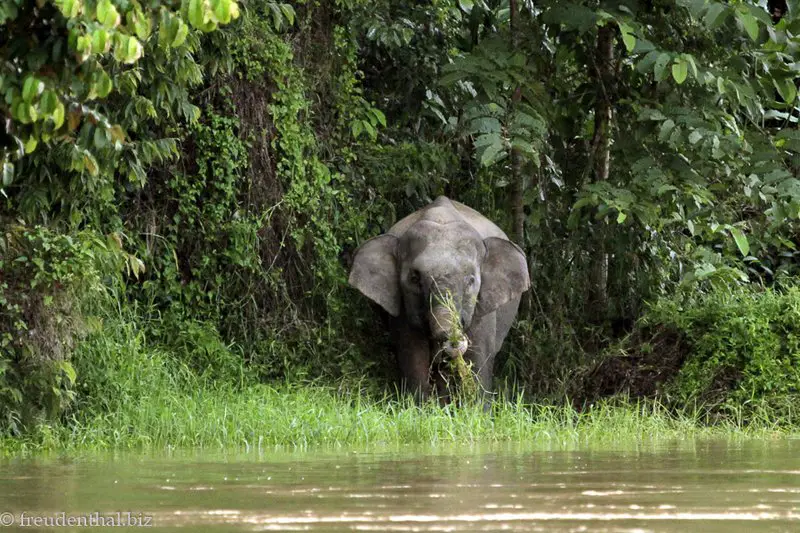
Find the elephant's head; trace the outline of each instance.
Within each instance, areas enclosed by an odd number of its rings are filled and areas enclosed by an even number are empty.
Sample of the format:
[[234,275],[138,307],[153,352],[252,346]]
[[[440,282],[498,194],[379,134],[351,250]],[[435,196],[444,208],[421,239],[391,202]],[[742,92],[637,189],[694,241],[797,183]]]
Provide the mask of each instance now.
[[[433,340],[444,341],[453,326],[452,320],[459,319],[464,329],[468,329],[474,317],[489,313],[518,296],[529,287],[529,278],[525,257],[520,248],[502,236],[484,236],[480,224],[459,212],[448,199],[439,200],[415,219],[399,223],[388,233],[365,242],[356,253],[349,280],[352,285],[395,317],[403,313],[409,324],[427,330]],[[469,210],[494,228],[502,235],[496,227],[476,212]]]

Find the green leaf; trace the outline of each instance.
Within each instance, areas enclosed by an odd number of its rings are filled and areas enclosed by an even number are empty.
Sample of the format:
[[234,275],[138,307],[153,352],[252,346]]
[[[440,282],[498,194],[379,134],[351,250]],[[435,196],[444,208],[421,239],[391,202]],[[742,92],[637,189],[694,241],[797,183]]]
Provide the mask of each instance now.
[[114,52],[114,56],[117,61],[128,64],[134,63],[143,55],[143,48],[140,42],[134,37],[118,33],[117,32]]
[[125,134],[120,125],[114,125],[108,130],[109,134],[114,142],[123,143],[125,139]]
[[672,66],[672,74],[677,84],[682,84],[685,80],[687,76],[688,72],[688,66],[685,60],[679,57]]
[[119,13],[116,8],[111,2],[110,0],[101,0],[98,3],[96,13],[98,22],[107,28],[115,28],[120,24],[121,18]]
[[471,121],[471,129],[473,133],[486,133],[499,132],[502,128],[499,120],[493,117],[481,117]]
[[128,17],[129,25],[133,27],[136,35],[140,40],[145,41],[149,38],[152,28],[150,16],[145,15],[138,7],[128,12]]
[[656,109],[647,108],[643,108],[636,120],[664,121],[667,118],[660,110]]
[[[285,3],[280,4],[280,9],[284,17],[287,21],[290,26],[294,25],[294,23],[296,16],[295,11],[292,5]],[[238,12],[238,8],[236,8],[237,14]]]
[[596,205],[596,199],[591,196],[584,196],[578,200],[573,204],[572,209],[573,212],[580,210],[583,206]]
[[29,104],[40,94],[41,94],[45,87],[43,82],[36,79],[37,78],[29,74],[26,78],[23,84],[22,96],[24,101]]
[[134,63],[142,57],[144,51],[143,47],[136,37],[129,37],[127,41],[126,49],[125,54],[125,63],[130,64]]
[[748,256],[750,248],[749,243],[745,234],[738,228],[732,225],[729,229],[742,256]]
[[721,96],[722,95],[726,94],[725,81],[725,79],[719,76],[716,80],[718,92]]
[[109,35],[107,31],[101,28],[100,28],[91,33],[92,43],[92,52],[98,54],[106,53],[110,48],[110,40]]
[[652,70],[656,61],[660,54],[657,50],[650,50],[636,65],[636,70],[642,73],[646,73]]
[[617,223],[620,224],[621,224],[626,220],[627,216],[625,213],[620,211],[618,214],[617,219]]
[[111,2],[108,0],[101,0],[97,3],[96,10],[96,16],[98,21],[102,23],[105,19],[108,14],[109,10],[111,6]]
[[19,103],[16,109],[17,111],[17,115],[20,121],[26,124],[33,123],[37,122],[38,116],[38,111],[34,106],[27,103],[23,101]]
[[127,50],[127,42],[129,38],[128,36],[120,33],[116,33],[114,37],[115,37],[114,49],[113,53],[114,57],[117,61],[121,63],[125,62]]
[[691,54],[681,54],[681,56],[686,62],[689,66],[693,76],[695,79],[699,79],[699,74],[695,59]]
[[[513,138],[511,142],[511,148],[514,150],[525,153],[531,156],[539,156],[536,150],[532,144],[526,140],[521,138]],[[534,162],[538,162],[538,158],[535,158]]]
[[51,90],[46,90],[42,93],[39,104],[40,110],[42,114],[48,116],[52,115],[55,111],[58,103],[58,98],[55,92]]
[[451,85],[455,82],[459,81],[464,78],[469,74],[461,70],[454,70],[443,75],[439,80],[439,84],[443,86],[447,86]]
[[372,140],[375,140],[377,137],[377,133],[373,125],[368,121],[362,121],[364,128],[364,129]]
[[26,154],[32,153],[36,148],[38,144],[38,141],[36,137],[32,136],[26,141],[26,142],[24,146],[24,150]]
[[656,60],[654,66],[654,74],[657,81],[661,81],[665,79],[667,75],[666,72],[666,68],[671,60],[671,56],[667,53],[661,53]]
[[190,0],[188,10],[189,21],[194,27],[199,28],[205,26],[204,14],[204,4],[203,0]]
[[2,182],[4,187],[10,186],[13,181],[14,177],[14,164],[8,161],[3,162],[2,175]]
[[221,23],[226,24],[230,22],[231,18],[231,12],[230,8],[231,4],[231,0],[213,0],[213,12],[216,19]]
[[668,139],[675,126],[675,122],[670,118],[662,123],[659,133],[659,140],[664,141]]
[[170,44],[171,47],[178,47],[182,45],[185,41],[188,35],[189,27],[184,22],[179,19],[176,19],[176,30]]
[[376,118],[377,122],[381,124],[385,128],[387,124],[386,122],[386,118],[383,112],[380,110],[376,108],[372,108],[372,113],[375,118]]
[[85,150],[83,153],[83,159],[82,161],[85,169],[89,171],[92,176],[96,176],[99,171],[98,163],[94,157],[89,151]]
[[623,41],[626,47],[629,52],[633,51],[636,45],[636,37],[629,33],[623,33],[622,35]]
[[[205,0],[190,0],[188,9],[189,21],[194,27],[204,32],[209,32],[215,29],[217,25],[215,22],[216,16],[213,10],[208,8]],[[216,0],[216,2],[221,2],[225,0]],[[274,6],[274,4],[270,4],[269,5]]]
[[475,140],[473,144],[476,149],[484,147],[493,144],[502,144],[502,138],[500,134],[495,132],[496,133],[490,133],[479,135]]
[[472,0],[459,0],[458,3],[460,8],[467,13],[471,12],[474,6],[474,1]]
[[174,37],[174,32],[171,26],[174,18],[167,10],[162,10],[158,26],[158,43],[161,48],[168,48]]
[[489,166],[500,159],[505,155],[503,143],[496,143],[488,146],[482,152],[480,156],[480,164],[485,167]]
[[786,104],[793,106],[797,95],[797,90],[792,79],[786,78],[781,79],[773,78],[773,83]]
[[729,12],[727,7],[720,3],[716,3],[711,4],[704,18],[704,23],[711,29],[715,29],[723,23]]
[[[555,2],[550,4],[550,8],[545,10],[542,19],[546,24],[562,24],[572,30],[577,30],[580,32],[585,32],[596,26],[598,19],[598,14],[595,10],[576,2]],[[486,5],[484,1],[482,5]]]
[[771,25],[772,23],[770,16],[765,9],[757,5],[747,4],[747,7],[751,15],[762,23],[766,25]]
[[363,131],[364,129],[363,124],[361,120],[354,120],[352,124],[351,125],[351,130],[353,137],[357,139]]
[[74,385],[77,375],[75,369],[69,361],[62,361],[60,364],[61,369],[65,374],[70,385]]
[[51,118],[53,121],[55,129],[59,129],[63,124],[65,120],[65,109],[64,104],[60,101],[58,101],[55,109],[52,114]]
[[749,13],[747,13],[740,11],[736,11],[736,17],[742,25],[746,31],[751,40],[756,41],[759,35],[759,29],[758,22],[754,16]]
[[136,279],[139,279],[139,274],[145,272],[145,265],[140,259],[135,256],[131,254],[127,254],[128,266],[129,270],[133,273]]
[[105,129],[100,127],[96,127],[94,131],[93,140],[95,148],[99,150],[105,148],[108,144],[108,135]]
[[280,9],[277,4],[271,2],[266,4],[270,9],[271,18],[273,27],[276,31],[280,31],[282,27],[283,23],[283,18]]
[[105,71],[101,70],[97,75],[97,81],[94,88],[97,94],[100,98],[104,98],[110,93],[113,88],[113,84],[111,79]]
[[636,38],[633,34],[632,28],[626,23],[620,21],[619,27],[622,37],[625,46],[628,52],[632,52],[636,45]]
[[75,49],[79,54],[78,61],[81,62],[85,61],[91,55],[92,51],[92,39],[90,35],[81,35],[76,38],[75,45]]
[[69,18],[73,18],[77,17],[80,13],[83,7],[83,2],[80,0],[62,0],[59,2],[57,2],[58,6],[65,17]]
[[707,0],[690,0],[685,4],[693,17],[698,18],[702,15],[706,8]]

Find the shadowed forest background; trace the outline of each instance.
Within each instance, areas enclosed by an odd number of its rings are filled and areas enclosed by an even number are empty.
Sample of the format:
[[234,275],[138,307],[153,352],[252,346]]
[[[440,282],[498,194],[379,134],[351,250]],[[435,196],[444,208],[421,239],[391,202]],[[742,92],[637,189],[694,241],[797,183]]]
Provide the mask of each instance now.
[[533,283],[498,361],[497,378],[532,398],[582,404],[619,393],[661,398],[668,406],[703,405],[712,418],[760,413],[791,423],[800,385],[800,292],[791,286],[798,269],[797,235],[800,200],[797,78],[800,70],[800,13],[795,3],[703,0],[614,1],[440,0],[409,2],[378,0],[262,1],[0,0],[0,84],[3,114],[0,261],[0,433],[18,435],[35,422],[78,420],[89,413],[107,413],[157,388],[318,381],[379,394],[393,388],[395,367],[381,321],[368,302],[346,284],[352,254],[360,243],[442,194],[472,206],[500,225],[526,251]]

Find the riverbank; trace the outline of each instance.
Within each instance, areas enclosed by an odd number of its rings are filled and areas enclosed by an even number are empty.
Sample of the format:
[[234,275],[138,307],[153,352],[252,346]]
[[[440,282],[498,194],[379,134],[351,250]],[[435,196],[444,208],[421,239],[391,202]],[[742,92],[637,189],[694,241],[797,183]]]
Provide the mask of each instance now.
[[[186,332],[178,329],[171,344],[153,343],[137,318],[129,313],[109,314],[76,345],[58,396],[63,404],[59,416],[48,415],[46,410],[13,420],[15,428],[0,438],[0,455],[111,450],[163,450],[168,449],[251,450],[331,448],[412,445],[429,446],[471,443],[515,443],[544,448],[580,447],[592,442],[604,445],[664,439],[773,437],[800,433],[795,407],[800,376],[796,366],[800,289],[713,295],[691,302],[665,300],[653,307],[631,336],[602,355],[572,364],[571,386],[564,385],[564,393],[546,396],[536,389],[529,395],[500,394],[487,414],[480,406],[442,407],[433,404],[420,406],[391,394],[391,380],[365,376],[364,369],[318,381],[297,375],[266,385],[263,369],[258,373],[252,361],[197,326]],[[305,362],[309,367],[323,359],[336,359],[321,351]],[[297,357],[287,345],[274,345],[284,357]]]
[[202,389],[181,395],[165,390],[160,394],[145,396],[107,414],[84,418],[74,417],[62,425],[38,425],[24,438],[3,440],[0,448],[5,455],[45,452],[73,452],[115,450],[142,450],[153,451],[174,449],[239,450],[297,449],[419,445],[514,442],[536,447],[561,449],[591,445],[609,445],[667,439],[776,437],[787,436],[791,430],[756,421],[743,425],[731,420],[711,425],[704,423],[701,412],[673,414],[656,402],[609,400],[591,405],[581,413],[569,406],[527,404],[521,401],[497,400],[488,414],[479,405],[444,408],[433,405],[416,406],[411,402],[386,398],[378,399],[321,386],[249,386],[239,391],[231,389]]

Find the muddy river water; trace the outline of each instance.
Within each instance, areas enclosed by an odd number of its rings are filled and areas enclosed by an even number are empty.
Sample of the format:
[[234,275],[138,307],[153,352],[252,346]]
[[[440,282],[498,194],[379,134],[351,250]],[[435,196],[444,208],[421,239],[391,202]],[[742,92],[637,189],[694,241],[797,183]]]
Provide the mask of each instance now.
[[459,448],[277,452],[260,451],[237,455],[210,453],[119,454],[6,460],[0,463],[0,531],[110,530],[111,526],[147,526],[149,530],[220,531],[510,531],[709,532],[800,531],[800,440],[738,441],[690,441],[604,448],[587,447],[569,450],[527,450],[522,445],[481,448]]

